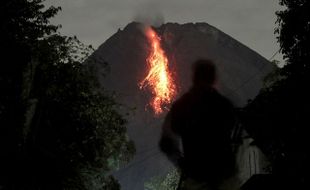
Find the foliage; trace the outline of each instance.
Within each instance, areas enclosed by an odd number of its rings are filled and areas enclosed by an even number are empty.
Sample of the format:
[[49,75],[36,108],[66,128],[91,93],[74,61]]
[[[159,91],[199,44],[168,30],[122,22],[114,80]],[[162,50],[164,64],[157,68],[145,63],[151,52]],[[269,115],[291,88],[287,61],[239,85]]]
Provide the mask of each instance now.
[[[273,172],[281,177],[290,179],[285,182],[293,181],[292,184],[304,185],[309,178],[308,172],[310,168],[309,161],[309,153],[306,140],[308,137],[307,126],[310,126],[307,111],[310,105],[309,96],[309,91],[307,85],[310,81],[309,74],[309,59],[310,48],[309,44],[310,36],[310,17],[309,13],[310,9],[310,2],[306,0],[294,0],[296,1],[281,0],[279,3],[287,8],[276,13],[278,17],[278,26],[275,31],[278,35],[281,51],[286,59],[286,63],[284,67],[276,71],[269,78],[269,82],[265,89],[262,90],[258,96],[245,107],[243,114],[243,121],[249,132],[254,138],[257,144],[270,158],[273,164]],[[274,80],[270,83],[270,79]]]
[[0,187],[8,189],[120,189],[119,184],[114,178],[108,175],[111,170],[116,169],[121,164],[128,162],[134,152],[134,144],[127,138],[124,118],[116,111],[119,105],[100,88],[94,73],[96,66],[90,60],[84,61],[93,50],[91,46],[85,46],[75,37],[66,37],[57,33],[58,26],[51,25],[48,20],[56,14],[61,9],[53,7],[45,9],[41,0],[3,0],[0,7],[1,21],[0,39],[2,52],[1,53],[2,62],[0,74],[0,83],[3,90],[0,97],[0,147],[2,151],[0,161]]
[[180,178],[180,174],[178,170],[177,169],[173,169],[165,175],[163,176],[156,176],[147,181],[144,186],[146,190],[176,190],[178,186]]
[[310,22],[309,24],[310,17],[309,13],[310,7],[310,2],[307,0],[296,0],[292,1],[288,0],[280,0],[280,5],[286,6],[286,10],[279,11],[276,13],[278,17],[277,22],[279,27],[274,31],[278,34],[277,38],[281,48],[281,51],[287,60],[287,64],[283,70],[283,74],[288,75],[303,75],[309,72],[309,64],[307,64],[310,54],[309,50],[310,48],[310,40],[309,36],[310,28]]

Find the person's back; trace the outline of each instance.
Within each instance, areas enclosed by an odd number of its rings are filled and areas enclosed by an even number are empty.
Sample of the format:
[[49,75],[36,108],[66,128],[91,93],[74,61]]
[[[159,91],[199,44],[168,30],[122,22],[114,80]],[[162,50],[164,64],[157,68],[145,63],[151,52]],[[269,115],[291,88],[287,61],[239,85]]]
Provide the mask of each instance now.
[[[212,87],[215,79],[215,69],[213,63],[207,60],[198,60],[195,65],[193,80],[194,84],[190,91],[185,94],[173,104],[169,114],[169,130],[166,125],[163,130],[163,136],[161,142],[161,149],[172,159],[177,158],[179,166],[185,176],[199,182],[207,182],[211,186],[216,186],[223,180],[233,174],[235,166],[234,165],[235,161],[231,147],[230,137],[231,131],[234,125],[234,117],[232,104]],[[170,152],[178,149],[178,147],[166,148],[178,145],[169,144],[169,135],[164,134],[166,129],[181,138],[183,149],[182,155],[177,156],[172,155],[182,151]]]

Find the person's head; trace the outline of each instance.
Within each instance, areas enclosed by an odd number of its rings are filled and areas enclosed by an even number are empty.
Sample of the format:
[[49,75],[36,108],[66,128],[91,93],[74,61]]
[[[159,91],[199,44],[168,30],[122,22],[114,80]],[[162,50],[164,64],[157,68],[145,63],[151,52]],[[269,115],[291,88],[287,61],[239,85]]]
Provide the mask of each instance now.
[[192,74],[193,80],[193,85],[196,86],[212,87],[214,84],[216,80],[216,69],[215,65],[211,60],[205,59],[201,59],[196,61],[195,61],[193,65],[193,76]]

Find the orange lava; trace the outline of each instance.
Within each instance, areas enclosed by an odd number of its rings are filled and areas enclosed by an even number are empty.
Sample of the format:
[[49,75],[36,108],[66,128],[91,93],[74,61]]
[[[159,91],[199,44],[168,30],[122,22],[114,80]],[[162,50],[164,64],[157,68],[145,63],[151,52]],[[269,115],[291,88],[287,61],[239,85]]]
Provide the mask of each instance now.
[[152,28],[148,27],[146,30],[146,35],[149,40],[151,44],[151,51],[147,59],[148,68],[149,70],[147,75],[142,81],[139,85],[140,89],[141,89],[147,86],[149,87],[153,96],[150,104],[156,115],[161,114],[169,103],[171,103],[176,94],[176,86],[173,80],[172,75],[168,67],[168,60],[161,46],[160,42],[160,38]]

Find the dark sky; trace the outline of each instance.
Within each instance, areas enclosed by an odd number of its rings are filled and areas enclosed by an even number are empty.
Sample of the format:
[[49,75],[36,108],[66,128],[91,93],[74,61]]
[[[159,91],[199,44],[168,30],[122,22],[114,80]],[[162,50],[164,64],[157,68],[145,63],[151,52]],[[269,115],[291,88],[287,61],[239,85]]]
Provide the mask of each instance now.
[[[53,19],[53,23],[62,24],[61,32],[66,35],[76,35],[83,42],[87,44],[91,44],[96,48],[112,35],[120,28],[124,28],[130,21],[147,21],[151,23],[175,22],[179,23],[196,22],[206,22],[218,28],[257,52],[268,59],[280,48],[276,41],[276,37],[273,32],[276,25],[275,24],[276,19],[275,12],[281,8],[278,4],[278,0],[46,0],[46,5],[62,6],[62,11]],[[279,55],[274,58],[282,61],[282,57]]]

